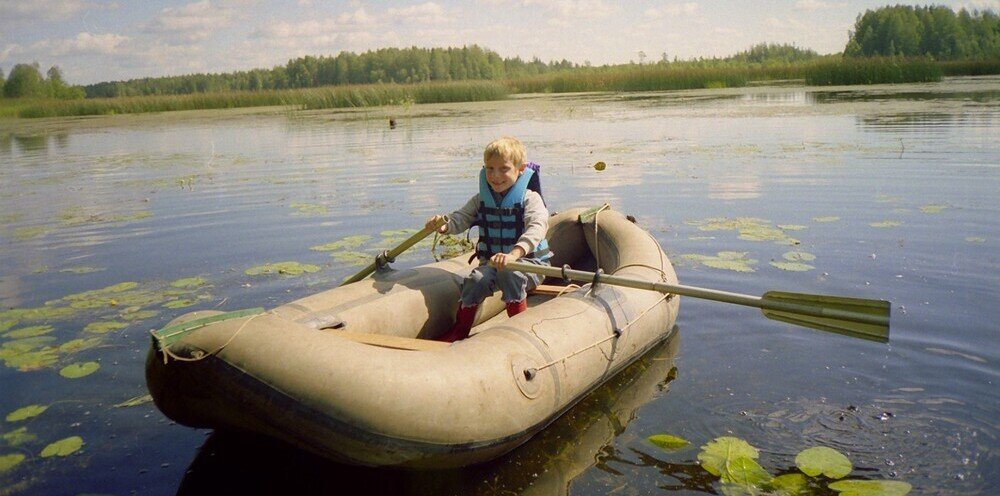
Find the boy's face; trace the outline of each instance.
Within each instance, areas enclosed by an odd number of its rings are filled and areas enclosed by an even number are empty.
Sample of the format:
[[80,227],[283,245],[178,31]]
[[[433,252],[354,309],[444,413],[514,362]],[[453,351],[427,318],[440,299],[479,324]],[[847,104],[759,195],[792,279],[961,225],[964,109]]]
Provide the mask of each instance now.
[[504,193],[514,185],[520,175],[525,169],[525,164],[514,165],[510,160],[500,156],[493,156],[485,162],[486,175],[487,181],[493,191],[497,193]]

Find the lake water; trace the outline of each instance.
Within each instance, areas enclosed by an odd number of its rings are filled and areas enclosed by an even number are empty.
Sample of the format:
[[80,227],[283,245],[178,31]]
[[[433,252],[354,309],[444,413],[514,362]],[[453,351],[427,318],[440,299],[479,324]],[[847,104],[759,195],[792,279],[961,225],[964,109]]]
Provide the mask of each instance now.
[[[761,449],[760,464],[773,475],[795,471],[795,454],[817,444],[838,449],[854,463],[852,478],[906,481],[916,494],[996,494],[1000,487],[1000,371],[1000,77],[983,77],[914,85],[828,88],[782,87],[653,93],[531,96],[500,102],[403,107],[362,111],[291,112],[263,109],[0,123],[0,416],[0,494],[199,494],[217,490],[327,492],[348,487],[405,494],[586,494],[719,493],[719,482],[697,464],[698,447],[720,436],[736,436]],[[879,344],[772,322],[753,309],[684,297],[676,337],[603,387],[528,444],[501,460],[464,470],[428,473],[338,467],[268,442],[224,436],[173,424],[147,402],[143,368],[151,330],[190,310],[270,307],[328,288],[358,270],[359,253],[373,254],[433,214],[452,211],[474,193],[482,149],[492,138],[508,134],[520,137],[543,170],[544,191],[551,210],[603,204],[636,217],[670,254],[683,284],[754,294],[776,289],[891,300],[892,342]],[[286,260],[314,265],[320,270],[300,276],[247,276],[250,268]],[[666,453],[645,439],[660,432],[682,436],[692,447]],[[408,267],[433,260],[428,244],[413,249],[396,264]],[[365,242],[327,252],[311,248],[363,234]]]

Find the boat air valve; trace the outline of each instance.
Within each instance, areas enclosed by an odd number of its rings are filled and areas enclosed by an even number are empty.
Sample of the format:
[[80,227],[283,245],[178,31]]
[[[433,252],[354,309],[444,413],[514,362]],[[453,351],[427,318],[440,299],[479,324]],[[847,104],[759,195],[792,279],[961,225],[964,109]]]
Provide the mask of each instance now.
[[526,380],[530,381],[534,379],[536,377],[537,373],[537,369],[535,368],[528,368],[523,371],[524,376]]

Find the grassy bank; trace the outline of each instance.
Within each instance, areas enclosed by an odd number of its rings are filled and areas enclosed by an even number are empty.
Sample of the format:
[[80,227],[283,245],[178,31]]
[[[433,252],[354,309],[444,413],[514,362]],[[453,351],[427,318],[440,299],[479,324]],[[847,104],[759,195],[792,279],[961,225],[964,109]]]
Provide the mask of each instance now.
[[225,92],[182,95],[106,98],[78,100],[64,100],[4,101],[0,106],[0,116],[14,116],[27,118],[65,116],[104,115],[210,109],[221,109],[266,106],[289,106],[307,109],[366,107],[389,105],[494,100],[505,98],[509,92],[507,86],[499,82],[479,81],[443,82],[411,85],[387,84],[344,86],[287,90]]
[[1000,59],[946,62],[936,62],[925,59],[874,58],[870,59],[847,59],[831,56],[807,62],[772,64],[740,64],[713,62],[678,62],[667,64],[633,65],[579,69],[500,81],[471,80],[467,81],[335,86],[305,89],[200,93],[185,95],[103,98],[79,100],[42,100],[0,99],[0,117],[44,117],[98,115],[270,106],[288,106],[300,109],[318,109],[497,100],[505,98],[512,93],[544,93],[656,91],[735,87],[743,87],[751,82],[796,79],[804,80],[808,85],[856,85],[939,81],[943,76],[1000,74]]

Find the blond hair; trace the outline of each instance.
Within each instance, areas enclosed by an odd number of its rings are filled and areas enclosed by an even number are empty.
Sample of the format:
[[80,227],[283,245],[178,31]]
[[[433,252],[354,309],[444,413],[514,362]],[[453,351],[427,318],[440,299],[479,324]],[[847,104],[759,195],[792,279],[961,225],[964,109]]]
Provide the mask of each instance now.
[[490,142],[485,149],[483,156],[484,163],[494,157],[500,157],[511,162],[515,167],[519,167],[527,162],[526,152],[526,148],[517,138],[505,136]]

